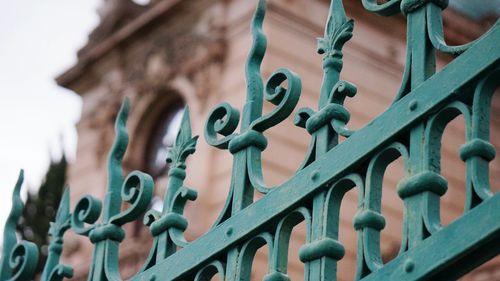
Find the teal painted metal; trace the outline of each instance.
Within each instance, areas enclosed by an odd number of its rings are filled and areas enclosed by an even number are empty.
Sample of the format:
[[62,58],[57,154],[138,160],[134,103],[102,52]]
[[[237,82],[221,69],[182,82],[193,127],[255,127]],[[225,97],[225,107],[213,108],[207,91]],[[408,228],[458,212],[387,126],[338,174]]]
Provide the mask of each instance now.
[[[108,184],[104,203],[90,196],[82,197],[70,215],[69,192],[65,191],[62,201],[49,233],[52,238],[42,280],[60,280],[73,276],[71,266],[59,264],[64,232],[70,228],[77,233],[88,237],[95,247],[87,280],[104,281],[121,281],[118,262],[119,245],[125,236],[124,225],[137,219],[145,212],[144,223],[150,230],[154,240],[150,254],[143,266],[130,280],[208,280],[218,273],[221,280],[249,280],[255,252],[264,246],[269,248],[269,270],[264,280],[287,280],[288,247],[292,228],[304,220],[306,227],[306,244],[300,248],[299,257],[305,268],[304,280],[336,280],[336,263],[343,258],[345,250],[338,237],[339,213],[344,194],[355,187],[359,191],[358,210],[352,225],[358,234],[356,280],[449,280],[459,277],[500,253],[500,195],[490,191],[488,163],[495,157],[495,149],[490,142],[490,113],[492,97],[500,82],[500,26],[498,22],[481,38],[463,46],[448,46],[444,40],[441,12],[448,5],[446,0],[390,0],[382,4],[374,0],[361,0],[367,10],[387,16],[402,12],[408,19],[407,59],[401,86],[393,104],[380,116],[358,131],[346,128],[350,115],[343,103],[347,97],[355,97],[356,86],[340,79],[343,45],[353,36],[354,22],[347,19],[341,0],[332,0],[323,38],[318,39],[318,53],[323,55],[324,74],[318,101],[318,109],[304,108],[297,110],[293,122],[311,135],[311,142],[303,162],[295,175],[279,186],[271,187],[264,183],[260,156],[268,143],[263,133],[292,115],[300,98],[301,82],[298,75],[287,69],[278,69],[263,84],[260,67],[266,48],[266,38],[262,30],[266,2],[259,1],[252,23],[253,44],[246,63],[247,97],[240,120],[240,112],[227,103],[221,103],[210,112],[205,128],[205,139],[211,146],[228,150],[234,156],[230,190],[223,209],[211,230],[196,240],[188,242],[183,235],[188,223],[182,212],[187,201],[197,199],[196,191],[184,185],[187,157],[195,152],[197,137],[192,137],[188,107],[184,112],[181,129],[167,160],[170,164],[169,179],[162,212],[148,209],[154,189],[152,177],[135,170],[124,179],[122,175],[122,159],[128,144],[126,121],[130,107],[128,99],[124,101],[116,120],[116,138],[108,158]],[[466,198],[464,215],[444,228],[440,223],[440,197],[447,192],[447,181],[440,173],[441,138],[446,125],[458,115],[464,116],[467,142],[460,148],[460,156],[466,166]],[[386,224],[381,212],[382,182],[386,166],[401,157],[405,166],[405,175],[398,186],[398,193],[404,203],[402,243],[398,256],[385,265],[380,257],[380,232]],[[17,240],[14,227],[23,207],[19,195],[23,175],[22,171],[13,193],[13,208],[5,226],[0,280],[30,280],[39,252],[32,243]],[[438,51],[459,56],[436,74],[435,55]],[[263,99],[277,106],[269,113],[263,115]],[[254,192],[264,194],[262,198],[253,203]],[[129,203],[127,210],[120,210],[123,202]],[[339,135],[348,138],[339,143]],[[102,212],[102,221],[97,221]]]

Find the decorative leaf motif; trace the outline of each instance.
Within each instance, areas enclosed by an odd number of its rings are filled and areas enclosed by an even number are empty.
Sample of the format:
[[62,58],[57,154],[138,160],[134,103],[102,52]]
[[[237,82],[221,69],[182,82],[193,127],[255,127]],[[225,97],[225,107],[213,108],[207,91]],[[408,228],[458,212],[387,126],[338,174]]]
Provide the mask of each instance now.
[[[183,214],[186,203],[197,199],[197,191],[184,185],[187,157],[195,152],[198,136],[192,136],[188,107],[184,111],[181,128],[167,159],[171,166],[162,212],[150,209],[144,217],[144,222],[150,229],[154,239],[153,246],[143,267],[131,280],[187,280],[208,280],[218,273],[220,279],[250,280],[253,260],[258,249],[267,243],[269,255],[269,270],[264,280],[290,280],[287,274],[288,254],[291,232],[298,223],[306,221],[306,244],[299,250],[299,258],[305,265],[304,280],[335,280],[337,263],[345,254],[344,246],[338,240],[341,204],[346,193],[356,186],[358,193],[358,210],[352,222],[358,234],[356,279],[387,279],[387,275],[399,280],[420,279],[435,275],[437,269],[414,264],[412,259],[424,256],[433,258],[427,263],[442,264],[445,270],[457,264],[466,266],[457,276],[470,268],[465,259],[491,256],[492,233],[497,233],[500,195],[492,192],[488,177],[489,163],[495,156],[495,148],[490,142],[489,123],[492,97],[498,87],[499,68],[494,68],[499,56],[493,51],[499,35],[499,21],[489,34],[475,43],[449,47],[444,40],[440,11],[447,4],[448,0],[361,0],[368,10],[384,15],[394,14],[400,10],[417,20],[409,21],[407,62],[401,90],[398,99],[413,90],[412,96],[393,105],[391,110],[369,124],[355,136],[332,151],[339,143],[339,136],[349,137],[355,132],[345,128],[351,114],[344,106],[344,100],[357,94],[355,85],[340,79],[343,45],[352,37],[353,21],[347,19],[340,0],[332,0],[324,37],[318,40],[318,52],[324,55],[323,67],[324,75],[316,111],[308,107],[298,110],[293,123],[306,129],[312,138],[301,170],[271,193],[263,180],[261,152],[268,146],[263,132],[282,122],[293,112],[299,99],[300,83],[298,76],[286,69],[277,70],[263,87],[260,66],[265,52],[266,40],[262,27],[265,11],[265,0],[260,0],[252,24],[253,44],[247,62],[247,99],[242,111],[242,121],[238,110],[223,102],[210,113],[205,130],[207,143],[221,149],[228,149],[234,156],[231,184],[226,203],[212,232],[189,246],[184,236],[189,222]],[[74,233],[88,236],[94,245],[94,252],[88,275],[89,280],[120,281],[119,246],[125,236],[124,225],[142,216],[150,204],[154,186],[151,176],[135,170],[124,180],[122,162],[128,141],[126,122],[130,104],[126,99],[116,119],[116,138],[108,158],[108,187],[103,203],[90,196],[82,197],[70,215],[69,194],[67,189],[48,234],[52,236],[42,281],[61,281],[74,275],[71,267],[59,263],[64,233],[72,223]],[[468,217],[458,219],[451,228],[440,226],[439,199],[446,191],[447,183],[440,173],[441,137],[446,125],[458,115],[464,117],[467,141],[460,149],[460,156],[466,164],[467,180],[464,212]],[[380,231],[385,227],[385,219],[381,213],[382,184],[386,167],[401,156],[405,165],[405,179],[398,184],[398,194],[404,202],[403,225],[400,254],[388,264],[384,264],[380,251]],[[16,222],[21,215],[23,206],[19,193],[23,178],[22,170],[12,196],[13,206],[5,227],[3,252],[0,270],[0,281],[30,281],[37,263],[38,251],[33,243],[18,240],[15,231]],[[474,225],[483,232],[465,232],[468,244],[457,243],[457,250],[444,256],[435,257],[433,245],[444,245],[460,229],[468,227],[480,216],[485,219]],[[465,57],[431,81],[426,82],[434,72],[434,52],[420,52],[426,48],[456,55],[470,48]],[[263,99],[277,106],[270,113],[262,114]],[[458,98],[457,91],[470,91],[475,85],[474,95],[469,99]],[[253,205],[254,192],[269,193]],[[421,96],[430,88],[439,89],[436,95]],[[438,79],[451,81],[437,86]],[[96,224],[103,208],[103,220]],[[413,251],[422,244],[424,251]],[[467,67],[469,73],[459,73]],[[184,253],[176,254],[181,247]]]
[[60,202],[58,210],[54,222],[50,225],[49,234],[52,238],[49,247],[49,253],[44,268],[41,279],[43,281],[61,281],[65,278],[71,278],[73,274],[73,270],[72,267],[65,265],[59,263],[63,245],[63,234],[70,228],[71,224],[70,204],[69,189],[66,187]]
[[318,53],[323,54],[327,57],[334,57],[341,58],[342,56],[341,50],[343,46],[352,36],[354,25],[354,20],[348,20],[339,25],[338,27],[329,29],[332,31],[326,33],[324,38],[318,38]]
[[49,230],[49,235],[52,236],[52,239],[57,239],[61,238],[66,230],[70,228],[71,217],[70,213],[69,200],[69,190],[70,189],[66,188],[61,199],[58,210],[56,214],[55,221],[51,223],[51,226]]
[[183,215],[185,205],[188,200],[192,201],[196,199],[197,195],[196,191],[182,185],[186,175],[185,170],[186,166],[185,162],[188,156],[194,153],[198,136],[193,137],[190,122],[188,106],[184,110],[181,122],[181,126],[176,138],[174,146],[170,149],[167,158],[167,162],[170,163],[169,179],[167,188],[164,196],[162,212],[154,210],[149,210],[146,214],[143,221],[146,226],[148,226],[154,238],[152,249],[142,268],[145,270],[162,260],[175,253],[179,247],[185,247],[188,243],[183,234],[186,229],[188,224],[187,220]]
[[184,110],[180,129],[175,142],[174,146],[169,150],[167,158],[167,162],[171,164],[171,168],[175,168],[184,167],[187,157],[195,152],[198,136],[193,137],[190,123],[189,112],[189,108],[186,106]]

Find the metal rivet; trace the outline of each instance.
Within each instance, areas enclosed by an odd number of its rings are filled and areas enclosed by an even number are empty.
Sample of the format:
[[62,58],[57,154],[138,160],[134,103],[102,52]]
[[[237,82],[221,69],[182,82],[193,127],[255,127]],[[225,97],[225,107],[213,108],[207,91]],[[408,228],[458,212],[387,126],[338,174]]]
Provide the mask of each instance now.
[[226,236],[230,237],[233,233],[233,229],[234,228],[230,227],[226,230]]
[[414,267],[415,266],[413,261],[410,259],[409,259],[405,261],[404,266],[404,270],[409,273],[413,271]]
[[410,101],[409,105],[409,109],[412,111],[413,111],[417,108],[418,104],[419,103],[415,100],[411,100],[413,101]]
[[317,171],[313,171],[310,176],[310,179],[313,181],[317,181],[319,179],[320,175],[319,171],[315,170]]

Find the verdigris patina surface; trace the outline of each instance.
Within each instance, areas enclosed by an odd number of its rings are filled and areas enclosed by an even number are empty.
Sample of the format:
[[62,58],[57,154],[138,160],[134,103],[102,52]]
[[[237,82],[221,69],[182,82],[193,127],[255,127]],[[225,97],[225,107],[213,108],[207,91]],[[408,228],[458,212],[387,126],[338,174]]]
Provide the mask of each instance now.
[[[252,22],[253,44],[246,63],[247,98],[242,113],[227,103],[222,103],[212,110],[205,125],[205,140],[212,146],[228,151],[234,156],[230,190],[224,207],[211,231],[189,243],[184,237],[188,222],[183,215],[185,203],[196,199],[197,191],[184,185],[187,157],[195,152],[198,136],[192,136],[188,108],[184,112],[181,129],[167,160],[170,164],[168,185],[162,211],[148,210],[154,189],[153,178],[136,170],[123,178],[122,161],[128,142],[126,123],[130,105],[125,99],[116,120],[116,137],[108,159],[108,185],[104,201],[88,196],[82,197],[70,213],[69,194],[66,190],[49,234],[52,238],[42,280],[61,280],[72,276],[71,266],[59,264],[65,230],[71,228],[78,234],[88,237],[95,247],[88,279],[98,281],[121,281],[118,262],[120,242],[125,238],[124,225],[142,217],[155,241],[143,268],[130,280],[208,280],[218,273],[220,280],[250,280],[252,264],[256,251],[265,245],[269,250],[269,268],[265,280],[287,280],[288,247],[292,228],[303,221],[306,225],[306,244],[300,249],[299,256],[305,267],[304,280],[336,280],[336,263],[344,257],[345,249],[338,239],[339,211],[344,194],[354,187],[359,191],[358,211],[352,223],[358,234],[356,280],[443,280],[456,279],[500,253],[500,195],[491,192],[489,180],[489,162],[495,158],[495,149],[489,141],[491,99],[500,82],[500,27],[498,22],[482,37],[466,45],[450,46],[444,41],[442,12],[448,5],[447,0],[390,0],[381,4],[375,0],[361,0],[366,10],[386,16],[402,13],[408,18],[407,57],[402,83],[392,105],[381,115],[359,130],[347,129],[350,114],[343,104],[347,97],[352,98],[357,94],[356,85],[340,79],[343,46],[353,36],[354,22],[346,17],[341,0],[332,0],[323,38],[318,38],[318,53],[323,55],[323,81],[320,89],[317,109],[301,108],[296,111],[293,122],[311,135],[309,149],[295,175],[279,186],[267,186],[263,178],[261,154],[266,148],[267,140],[263,133],[289,117],[296,108],[301,92],[301,79],[289,69],[278,69],[263,83],[260,67],[266,48],[266,38],[262,28],[265,12],[265,1],[259,1]],[[464,116],[466,140],[459,153],[466,166],[466,201],[463,215],[445,228],[440,223],[440,197],[447,192],[447,180],[440,174],[441,138],[446,125],[458,115]],[[387,165],[402,157],[405,167],[405,176],[398,186],[398,193],[405,206],[401,248],[397,257],[384,265],[380,251],[380,232],[386,224],[381,212],[382,181]],[[15,226],[24,206],[19,195],[23,177],[22,171],[13,193],[13,207],[5,227],[0,279],[18,281],[31,280],[38,256],[38,250],[34,244],[16,239]],[[440,71],[436,72],[436,51],[458,56]],[[264,99],[276,106],[268,114],[262,113]],[[264,194],[254,203],[254,192]],[[121,210],[122,202],[129,203],[127,209]],[[347,140],[339,142],[341,136]]]

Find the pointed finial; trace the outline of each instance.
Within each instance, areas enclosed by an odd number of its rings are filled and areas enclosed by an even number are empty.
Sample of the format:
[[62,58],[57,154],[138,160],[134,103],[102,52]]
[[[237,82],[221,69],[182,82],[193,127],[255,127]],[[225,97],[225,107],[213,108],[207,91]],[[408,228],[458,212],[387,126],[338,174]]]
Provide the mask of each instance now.
[[55,221],[56,224],[62,224],[67,223],[70,217],[70,197],[69,188],[70,187],[66,186],[62,196],[61,199],[58,210],[56,214]]
[[9,258],[13,249],[17,245],[16,226],[18,221],[22,214],[24,205],[21,199],[20,194],[20,190],[24,180],[24,170],[21,169],[16,183],[12,195],[12,203],[11,210],[4,226],[3,239],[2,256],[0,272],[0,280],[6,280],[10,278],[12,273],[12,269],[9,264]]
[[331,36],[334,32],[335,34],[335,29],[341,24],[347,21],[347,19],[344,8],[342,2],[342,0],[332,0],[330,6],[324,33],[325,37]]
[[183,113],[179,131],[176,137],[175,144],[178,145],[189,140],[192,136],[192,132],[190,119],[189,112],[189,107],[185,106]]
[[184,109],[184,110],[179,131],[177,135],[175,143],[173,147],[169,150],[168,155],[166,161],[171,164],[171,169],[179,167],[184,167],[186,159],[189,155],[194,153],[198,137],[198,136],[193,137],[192,132],[188,105]]
[[[341,0],[332,0],[330,6],[328,17],[323,38],[318,38],[318,54],[325,54],[325,59],[334,57],[339,61],[342,57],[341,51],[343,46],[352,36],[354,22],[347,19],[343,5]],[[337,62],[339,65],[341,62]]]
[[12,209],[16,208],[20,210],[22,212],[23,205],[22,201],[20,197],[20,192],[22,185],[24,181],[24,171],[25,170],[21,169],[19,174],[18,179],[16,183],[13,191],[12,200],[12,205],[13,203]]
[[13,231],[15,231],[15,227],[17,223],[18,220],[22,214],[23,209],[24,205],[23,201],[21,199],[20,192],[22,185],[24,181],[24,171],[25,170],[21,169],[12,194],[12,204],[11,211],[8,218],[6,223],[6,227],[3,232],[9,231],[8,228],[11,225],[13,225]]
[[[261,75],[261,65],[267,46],[267,40],[262,28],[266,10],[266,2],[263,0],[259,0],[258,4],[251,23],[251,30],[253,41],[249,54],[246,61],[245,72],[246,76],[247,94],[246,98],[247,104],[246,106],[248,113],[243,115],[243,119],[241,125],[241,129],[244,130],[249,126],[252,121],[260,116],[262,112],[263,94],[263,83]],[[249,104],[248,102],[253,102]]]
[[[107,199],[110,202],[120,202],[120,192],[123,181],[122,161],[127,148],[129,139],[126,124],[130,108],[130,100],[126,96],[117,115],[115,122],[115,137],[114,142],[108,156],[108,168],[107,191]],[[119,204],[106,204],[108,208],[104,211],[103,220],[106,222],[115,214],[119,212],[120,208]]]
[[115,132],[116,134],[114,143],[110,153],[110,156],[117,159],[119,158],[122,159],[128,144],[128,133],[126,128],[126,124],[130,108],[130,101],[128,97],[125,97],[124,101],[123,101],[115,121]]

